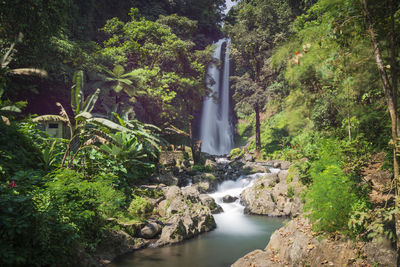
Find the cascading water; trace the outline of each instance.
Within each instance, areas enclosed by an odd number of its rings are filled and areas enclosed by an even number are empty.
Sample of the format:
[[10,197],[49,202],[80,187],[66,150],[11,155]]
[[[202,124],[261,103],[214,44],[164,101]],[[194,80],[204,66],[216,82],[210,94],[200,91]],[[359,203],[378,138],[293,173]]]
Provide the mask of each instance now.
[[[221,155],[228,154],[233,147],[233,131],[230,119],[230,108],[229,85],[229,76],[230,62],[229,58],[230,48],[230,40],[226,39],[221,39],[215,44],[216,48],[213,56],[218,60],[223,61],[223,67],[222,72],[215,63],[211,65],[208,70],[208,75],[215,83],[211,85],[212,94],[216,96],[217,100],[210,96],[205,98],[203,105],[200,138],[202,141],[202,151],[214,155]],[[207,83],[211,84],[210,79]]]
[[[217,224],[218,230],[227,233],[238,235],[249,235],[263,232],[263,229],[248,218],[243,215],[244,207],[239,201],[242,191],[253,185],[254,181],[266,173],[257,173],[250,175],[243,176],[235,181],[231,180],[225,181],[218,186],[217,192],[210,194],[215,200],[217,204],[221,206],[224,211],[223,213],[214,215]],[[232,203],[223,203],[222,198],[227,195],[238,198],[239,199]],[[270,168],[271,172],[278,172],[279,169]]]

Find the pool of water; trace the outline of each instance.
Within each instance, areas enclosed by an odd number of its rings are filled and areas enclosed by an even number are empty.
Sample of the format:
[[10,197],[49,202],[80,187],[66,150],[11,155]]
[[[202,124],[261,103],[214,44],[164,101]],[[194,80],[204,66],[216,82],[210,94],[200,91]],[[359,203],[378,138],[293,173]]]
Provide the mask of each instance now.
[[[130,267],[134,266],[139,267],[226,267],[231,265],[238,259],[254,249],[264,249],[269,241],[271,235],[274,231],[282,226],[283,219],[258,216],[247,216],[243,215],[242,219],[253,226],[253,229],[237,229],[237,231],[229,231],[219,226],[213,231],[199,236],[176,245],[159,248],[147,248],[122,257],[109,266],[116,267]],[[214,215],[218,225],[221,215]],[[236,224],[233,220],[232,224]]]
[[227,181],[221,184],[216,192],[210,195],[223,207],[224,212],[220,214],[214,215],[217,224],[217,228],[211,232],[203,234],[199,236],[179,244],[160,248],[149,248],[132,253],[119,258],[110,265],[112,267],[219,267],[226,267],[231,265],[238,259],[253,250],[265,248],[273,232],[282,226],[284,219],[261,216],[252,216],[243,214],[244,207],[240,204],[239,199],[235,202],[231,203],[222,203],[222,197],[228,194],[232,196],[239,197],[241,192],[246,188],[252,185],[255,179],[265,174],[253,174],[241,178],[236,181]]

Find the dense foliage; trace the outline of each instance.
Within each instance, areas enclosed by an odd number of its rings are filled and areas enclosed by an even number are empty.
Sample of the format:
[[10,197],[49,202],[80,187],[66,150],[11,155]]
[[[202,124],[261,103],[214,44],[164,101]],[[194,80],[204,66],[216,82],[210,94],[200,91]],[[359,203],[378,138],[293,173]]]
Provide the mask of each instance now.
[[[393,215],[396,209],[393,202],[387,203],[384,208],[370,200],[368,195],[371,189],[361,178],[372,156],[383,150],[392,163],[393,133],[394,110],[396,110],[399,54],[398,30],[400,26],[398,1],[324,1],[278,1],[256,0],[240,2],[237,8],[231,12],[226,30],[232,38],[235,69],[233,96],[236,101],[235,107],[239,119],[237,128],[242,144],[250,142],[248,148],[258,150],[263,158],[279,158],[295,162],[291,169],[308,188],[304,199],[307,212],[317,230],[330,232],[341,231],[370,238],[385,234],[395,240]],[[385,193],[394,193],[392,184],[386,184]],[[397,154],[392,172],[397,173]],[[379,68],[379,55],[385,67]],[[389,160],[385,166],[390,166]]]
[[[240,157],[252,150],[261,159],[281,159],[293,162],[289,175],[297,175],[304,186],[305,215],[309,217],[318,232],[342,233],[365,240],[382,236],[397,241],[396,230],[400,229],[399,210],[396,200],[399,187],[398,141],[398,94],[400,50],[400,1],[344,0],[242,0],[224,17],[224,0],[126,0],[120,1],[98,0],[81,1],[73,0],[2,0],[0,4],[0,263],[5,266],[58,266],[61,262],[75,266],[74,256],[83,251],[92,253],[112,226],[112,221],[141,221],[152,214],[151,204],[137,184],[158,171],[159,152],[164,140],[178,140],[179,145],[190,143],[195,164],[190,168],[191,172],[209,172],[213,168],[197,164],[194,124],[204,96],[210,92],[207,86],[207,67],[213,60],[211,43],[225,33],[232,41],[232,95],[237,123],[237,145],[246,145],[246,149],[237,148],[231,151],[231,157]],[[394,175],[394,181],[383,186],[383,193],[389,200],[374,202],[370,197],[372,185],[362,177],[370,167],[377,155],[387,155],[378,162]],[[67,130],[62,138],[55,138],[40,130],[39,124],[49,122],[62,124]],[[295,191],[291,186],[288,195],[293,198]]]

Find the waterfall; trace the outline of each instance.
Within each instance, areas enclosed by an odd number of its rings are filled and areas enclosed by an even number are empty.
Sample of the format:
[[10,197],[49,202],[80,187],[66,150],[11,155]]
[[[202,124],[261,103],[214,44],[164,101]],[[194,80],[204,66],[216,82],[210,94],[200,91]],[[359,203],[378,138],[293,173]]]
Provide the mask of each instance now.
[[230,48],[230,40],[226,39],[221,39],[215,44],[216,48],[213,57],[223,63],[222,72],[216,64],[211,64],[208,70],[208,76],[214,81],[213,85],[209,79],[208,82],[213,94],[218,98],[216,100],[209,96],[205,98],[203,105],[201,124],[200,138],[202,141],[202,151],[214,155],[221,155],[228,154],[233,147],[233,131],[230,119],[230,108],[229,85],[229,76],[230,62],[229,58]]

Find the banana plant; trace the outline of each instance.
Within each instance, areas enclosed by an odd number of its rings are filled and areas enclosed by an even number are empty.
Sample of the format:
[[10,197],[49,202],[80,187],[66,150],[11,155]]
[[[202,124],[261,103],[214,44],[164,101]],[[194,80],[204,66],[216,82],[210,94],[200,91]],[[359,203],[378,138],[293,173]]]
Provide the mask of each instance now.
[[145,147],[142,142],[139,141],[137,136],[132,133],[128,132],[118,132],[114,134],[109,134],[109,142],[100,145],[99,150],[103,153],[108,155],[112,157],[116,160],[122,163],[125,169],[136,176],[140,171],[149,170],[155,166],[151,161],[150,158],[156,156],[153,150]]
[[66,123],[70,131],[70,138],[60,166],[63,167],[68,157],[69,159],[69,165],[66,167],[71,167],[75,158],[79,152],[89,147],[97,142],[106,142],[104,137],[107,134],[99,130],[101,126],[111,130],[124,132],[131,130],[107,119],[95,116],[91,113],[94,108],[99,96],[100,90],[99,88],[92,94],[90,94],[85,100],[83,89],[84,91],[84,76],[83,71],[77,71],[73,77],[73,85],[71,89],[71,107],[74,116],[70,117],[63,106],[59,103],[55,104],[60,108],[60,112],[57,116],[52,114],[39,116],[32,121],[37,122],[42,122],[53,121]]

